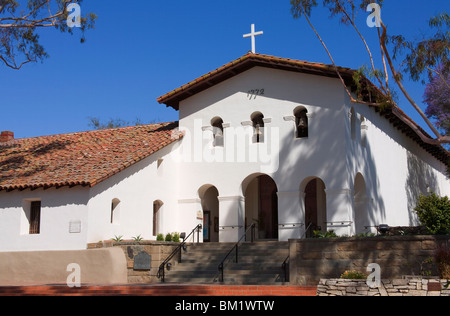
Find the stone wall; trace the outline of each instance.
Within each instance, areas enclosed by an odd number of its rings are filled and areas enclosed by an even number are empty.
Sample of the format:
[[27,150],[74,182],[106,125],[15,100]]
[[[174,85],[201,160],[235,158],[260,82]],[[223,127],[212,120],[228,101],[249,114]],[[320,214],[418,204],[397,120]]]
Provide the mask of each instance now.
[[[180,245],[177,243],[168,242],[148,241],[137,242],[131,241],[118,242],[108,241],[95,244],[89,244],[88,248],[103,248],[116,247],[121,248],[125,255],[127,266],[128,284],[145,284],[162,282],[156,277],[161,263]],[[144,253],[150,256],[151,262],[148,270],[135,270],[135,259],[140,253]],[[175,256],[174,260],[172,261],[173,265],[176,265],[178,256]]]
[[439,275],[435,265],[427,265],[424,261],[432,257],[438,245],[450,242],[450,236],[394,236],[390,237],[352,238],[317,239],[290,240],[290,254],[289,271],[291,284],[300,285],[317,285],[321,279],[330,279],[339,278],[346,270],[355,270],[366,273],[368,265],[373,263],[380,264],[382,279],[400,279],[405,275],[422,275],[425,269],[429,275]]
[[418,278],[414,277],[412,278],[389,280],[382,280],[380,288],[371,288],[366,284],[366,280],[327,279],[320,280],[317,293],[318,296],[450,296],[450,288],[446,289],[448,282],[447,280],[432,279]]

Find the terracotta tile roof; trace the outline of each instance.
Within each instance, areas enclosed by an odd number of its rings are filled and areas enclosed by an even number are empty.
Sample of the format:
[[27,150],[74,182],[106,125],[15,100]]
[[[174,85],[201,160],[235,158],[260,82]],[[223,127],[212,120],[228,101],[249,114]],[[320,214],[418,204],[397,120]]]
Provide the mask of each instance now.
[[181,138],[182,134],[178,132],[178,122],[167,123],[83,132],[13,140],[0,144],[0,190],[30,189],[69,186],[93,186],[149,156]]

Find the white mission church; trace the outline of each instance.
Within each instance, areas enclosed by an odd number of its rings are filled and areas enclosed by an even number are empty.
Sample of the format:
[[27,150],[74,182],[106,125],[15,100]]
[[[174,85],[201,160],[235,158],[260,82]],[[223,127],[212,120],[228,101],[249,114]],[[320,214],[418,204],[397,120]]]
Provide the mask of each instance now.
[[[313,230],[333,230],[340,235],[353,235],[365,232],[375,232],[378,225],[413,226],[418,224],[414,211],[416,199],[421,193],[433,191],[441,195],[450,195],[450,188],[446,173],[449,162],[449,154],[397,107],[383,110],[370,103],[370,93],[366,95],[367,103],[351,103],[333,66],[251,53],[239,58],[159,98],[158,102],[179,111],[179,121],[175,122],[14,140],[12,132],[2,132],[0,145],[0,251],[77,250],[86,249],[87,244],[122,236],[127,240],[140,235],[144,240],[155,240],[158,233],[189,232],[199,224],[204,224],[202,238],[204,242],[236,242],[254,222],[258,240],[284,240],[310,237]],[[348,87],[354,91],[353,69],[338,68]],[[362,83],[373,88],[372,84],[366,80]]]

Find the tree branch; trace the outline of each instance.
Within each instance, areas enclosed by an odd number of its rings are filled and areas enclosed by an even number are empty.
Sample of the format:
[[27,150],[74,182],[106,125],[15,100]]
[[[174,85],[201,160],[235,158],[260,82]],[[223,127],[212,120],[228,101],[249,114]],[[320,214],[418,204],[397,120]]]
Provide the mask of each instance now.
[[354,101],[358,102],[353,97],[348,89],[346,84],[341,75],[335,63],[333,58],[326,45],[312,24],[306,13],[304,9],[300,6],[301,9],[308,23],[313,30],[325,49],[331,61],[340,80],[352,102]]
[[425,67],[430,71],[436,73],[447,87],[449,89],[450,89],[450,85],[446,82],[445,78],[443,77],[441,73],[428,67]]
[[387,28],[381,20],[381,25],[383,29],[383,34],[380,43],[384,52],[389,65],[394,77],[394,79],[402,92],[407,99],[420,115],[436,136],[439,142],[445,142],[450,141],[450,139],[446,139],[449,137],[443,137],[433,125],[425,114],[408,93],[403,85],[395,68],[393,64],[386,46],[386,42],[385,37],[386,39]]

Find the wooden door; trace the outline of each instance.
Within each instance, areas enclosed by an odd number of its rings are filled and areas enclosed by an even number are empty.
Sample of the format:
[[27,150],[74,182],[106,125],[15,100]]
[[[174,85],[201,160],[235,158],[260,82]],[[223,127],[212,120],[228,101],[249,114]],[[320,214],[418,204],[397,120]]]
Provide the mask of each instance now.
[[270,177],[266,176],[260,176],[259,181],[259,237],[265,239],[278,239],[278,205],[277,188],[275,182]]

